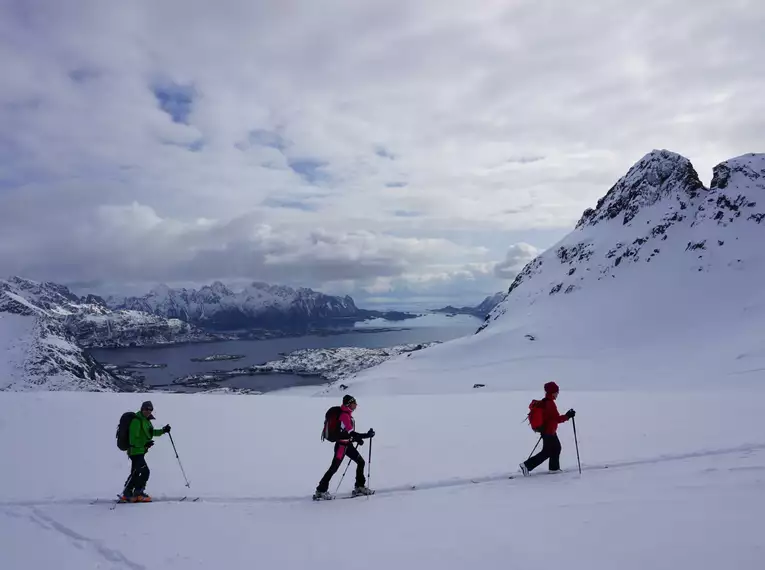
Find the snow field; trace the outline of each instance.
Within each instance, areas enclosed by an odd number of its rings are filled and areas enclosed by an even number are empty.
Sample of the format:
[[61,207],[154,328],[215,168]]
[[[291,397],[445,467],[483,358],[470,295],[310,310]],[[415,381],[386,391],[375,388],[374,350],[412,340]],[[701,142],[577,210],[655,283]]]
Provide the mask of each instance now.
[[[570,423],[560,426],[565,474],[547,475],[543,464],[530,478],[505,479],[529,453],[537,438],[522,421],[534,392],[358,398],[357,428],[375,427],[371,486],[379,491],[374,497],[315,503],[309,497],[331,459],[331,444],[319,442],[323,413],[336,399],[293,396],[239,396],[76,393],[0,394],[0,434],[4,442],[4,464],[0,474],[0,568],[135,568],[372,568],[501,568],[561,564],[571,569],[751,567],[764,554],[759,522],[765,499],[765,430],[761,425],[759,393],[709,392],[567,391],[563,382],[559,408],[577,408],[577,429],[584,473],[576,474],[576,456]],[[114,431],[121,412],[137,408],[147,396],[154,402],[157,427],[170,422],[181,459],[192,484],[186,489],[167,435],[160,437],[147,457],[152,473],[148,489],[155,497],[189,494],[202,497],[201,502],[127,505],[88,504],[97,497],[108,499],[121,489],[130,464],[114,443]],[[351,491],[353,469],[348,470],[340,494]],[[333,492],[346,465],[330,483]]]

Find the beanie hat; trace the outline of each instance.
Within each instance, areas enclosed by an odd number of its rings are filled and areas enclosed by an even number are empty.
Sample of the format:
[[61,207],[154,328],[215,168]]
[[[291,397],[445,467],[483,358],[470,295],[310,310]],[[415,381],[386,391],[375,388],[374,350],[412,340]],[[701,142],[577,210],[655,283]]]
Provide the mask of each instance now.
[[558,392],[559,392],[559,388],[557,384],[553,381],[549,382],[544,385],[544,389],[546,394],[552,394]]
[[[152,402],[147,400],[143,402],[141,406],[141,410],[153,410],[153,406]],[[153,420],[156,419],[153,415],[153,414],[150,413],[148,417],[149,420]]]
[[348,406],[351,404],[356,403],[356,401],[354,397],[350,395],[345,395],[343,398],[342,403],[344,406]]

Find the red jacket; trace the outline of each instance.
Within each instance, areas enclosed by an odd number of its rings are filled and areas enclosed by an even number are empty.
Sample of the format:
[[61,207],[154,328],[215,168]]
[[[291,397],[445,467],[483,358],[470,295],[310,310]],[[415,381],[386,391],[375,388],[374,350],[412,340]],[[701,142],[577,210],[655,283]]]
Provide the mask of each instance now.
[[569,418],[565,415],[561,415],[559,412],[555,401],[547,397],[542,400],[542,405],[544,418],[541,433],[544,435],[552,435],[557,433],[558,424],[568,421]]

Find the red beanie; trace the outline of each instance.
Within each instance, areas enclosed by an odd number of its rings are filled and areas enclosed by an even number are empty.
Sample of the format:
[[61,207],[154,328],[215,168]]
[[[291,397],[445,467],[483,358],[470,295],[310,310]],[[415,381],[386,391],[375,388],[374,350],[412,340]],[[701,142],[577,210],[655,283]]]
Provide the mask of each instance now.
[[546,394],[550,394],[554,393],[559,392],[559,388],[557,384],[554,382],[549,382],[544,385],[544,389]]

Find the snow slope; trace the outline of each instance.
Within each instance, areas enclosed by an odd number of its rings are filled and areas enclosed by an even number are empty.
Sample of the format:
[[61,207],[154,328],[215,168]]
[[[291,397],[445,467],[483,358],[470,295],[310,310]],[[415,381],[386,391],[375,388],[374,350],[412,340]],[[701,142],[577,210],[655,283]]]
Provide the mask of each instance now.
[[668,151],[655,151],[647,155],[611,188],[595,209],[586,211],[572,233],[528,264],[512,284],[506,298],[492,312],[477,334],[396,359],[342,381],[357,393],[421,393],[470,391],[474,383],[486,383],[485,390],[529,389],[551,379],[565,382],[568,387],[622,389],[638,386],[668,389],[723,384],[742,390],[762,385],[765,378],[765,248],[765,155],[745,155],[716,166],[711,188],[704,188],[689,160]]
[[71,336],[56,322],[37,316],[0,312],[0,391],[59,390],[86,390],[103,391],[132,388],[127,383],[113,376],[75,344]]
[[[200,502],[129,505],[88,504],[97,497],[108,499],[122,486],[128,461],[114,446],[113,429],[121,412],[139,406],[140,395],[53,393],[39,395],[0,393],[0,427],[6,461],[0,473],[0,567],[5,569],[50,568],[170,569],[175,568],[390,569],[440,569],[537,567],[548,563],[576,570],[755,568],[765,553],[760,521],[765,502],[765,438],[758,401],[730,391],[697,391],[689,394],[593,392],[561,393],[560,405],[576,407],[583,474],[578,475],[570,425],[561,426],[564,474],[506,479],[535,444],[535,435],[521,422],[527,401],[538,393],[521,393],[359,398],[358,428],[375,427],[371,484],[379,490],[375,497],[315,503],[309,497],[331,457],[331,445],[318,441],[323,412],[335,399],[267,396],[153,395],[158,426],[168,421],[192,488],[186,489],[167,436],[160,438],[147,457],[153,473],[148,489],[156,496],[200,496]],[[62,436],[62,425],[68,434],[82,434],[81,444]],[[339,492],[351,490],[351,470]]]

